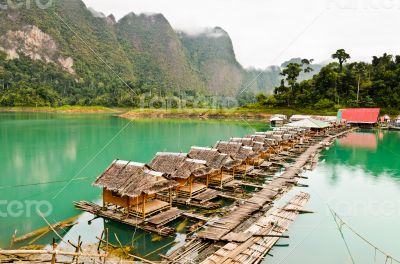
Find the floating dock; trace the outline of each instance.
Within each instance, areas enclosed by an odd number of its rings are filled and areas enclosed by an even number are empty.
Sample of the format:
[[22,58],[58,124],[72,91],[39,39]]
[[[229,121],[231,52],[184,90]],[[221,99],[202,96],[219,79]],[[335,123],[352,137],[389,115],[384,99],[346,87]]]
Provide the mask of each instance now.
[[293,187],[299,185],[298,181],[304,177],[300,175],[306,166],[315,162],[319,152],[336,138],[352,131],[344,129],[310,141],[304,152],[294,158],[294,162],[281,174],[276,176],[260,190],[253,193],[251,197],[235,205],[224,215],[218,219],[212,219],[206,223],[203,229],[189,238],[184,245],[164,257],[163,263],[187,263],[192,262],[208,264],[231,263],[259,263],[278,241],[284,234],[295,219],[301,213],[311,213],[303,208],[311,196],[307,193],[301,192],[294,197],[282,208],[274,208],[272,202],[281,197]]
[[[187,197],[166,195],[161,193],[156,195],[155,199],[177,205],[184,205],[212,211],[220,206],[212,201],[218,198],[233,199],[234,203],[218,210],[218,214],[212,213],[212,216],[205,216],[195,212],[190,213],[174,207],[164,210],[155,215],[141,218],[135,216],[120,208],[104,207],[91,203],[82,201],[74,204],[78,209],[89,212],[95,215],[140,228],[146,231],[157,233],[164,236],[170,236],[175,234],[176,230],[167,225],[179,217],[191,218],[201,223],[196,231],[189,234],[186,243],[163,257],[163,263],[187,263],[191,261],[207,264],[216,263],[259,263],[285,233],[291,224],[300,213],[310,212],[303,209],[311,195],[301,192],[291,199],[283,208],[275,208],[273,202],[281,197],[295,186],[308,186],[299,183],[300,179],[305,178],[300,174],[307,168],[311,169],[316,166],[320,151],[331,144],[334,139],[355,129],[333,129],[324,135],[308,135],[303,143],[298,145],[292,144],[290,148],[270,155],[251,170],[239,173],[232,169],[232,175],[236,178],[220,186],[211,186],[200,191],[190,191],[191,195]],[[238,189],[242,190],[241,186],[256,188],[251,193],[237,193]]]

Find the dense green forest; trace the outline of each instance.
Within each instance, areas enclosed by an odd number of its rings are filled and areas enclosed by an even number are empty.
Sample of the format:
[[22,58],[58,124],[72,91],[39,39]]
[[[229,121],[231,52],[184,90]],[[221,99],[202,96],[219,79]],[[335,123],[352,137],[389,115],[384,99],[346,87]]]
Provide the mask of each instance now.
[[[281,67],[275,66],[264,69],[245,69],[237,62],[232,42],[227,32],[218,27],[206,29],[201,33],[193,35],[182,32],[176,32],[162,14],[147,15],[130,13],[118,21],[112,15],[108,16],[87,8],[81,0],[52,0],[53,5],[46,9],[37,8],[34,3],[29,9],[8,9],[0,13],[0,106],[30,106],[95,105],[121,107],[158,106],[163,105],[209,107],[213,106],[222,107],[243,105],[255,102],[255,93],[271,93],[281,80],[280,72]],[[299,80],[306,77],[301,73]]]
[[344,49],[340,49],[331,55],[336,61],[325,66],[309,80],[298,81],[299,74],[302,72],[313,72],[309,65],[311,60],[303,60],[299,63],[290,63],[283,69],[281,73],[284,78],[281,82],[280,86],[276,87],[273,95],[267,96],[261,93],[257,97],[257,103],[259,107],[281,107],[297,109],[314,109],[318,110],[329,109],[333,110],[345,107],[380,107],[385,109],[390,112],[400,108],[400,56],[395,56],[387,54],[380,56],[374,56],[371,63],[361,62],[346,63],[351,57]]
[[33,5],[30,9],[10,9],[0,13],[0,106],[57,106],[70,105],[120,107],[223,107],[252,105],[257,108],[325,109],[334,110],[338,108],[351,106],[370,107],[374,106],[397,110],[400,106],[400,56],[385,55],[373,58],[371,63],[360,62],[348,63],[350,56],[345,50],[339,50],[331,56],[336,61],[324,66],[316,64],[311,60],[296,58],[288,61],[279,66],[272,66],[266,69],[244,69],[236,59],[232,42],[227,32],[217,26],[195,35],[175,31],[162,14],[148,15],[130,13],[117,22],[112,15],[95,14],[80,0],[54,0],[54,5],[47,9],[37,8]]

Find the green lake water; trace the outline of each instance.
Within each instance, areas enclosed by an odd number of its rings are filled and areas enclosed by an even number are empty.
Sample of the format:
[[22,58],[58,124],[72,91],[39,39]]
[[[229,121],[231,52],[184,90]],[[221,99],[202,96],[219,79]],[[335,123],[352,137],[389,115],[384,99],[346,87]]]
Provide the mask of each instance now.
[[[344,264],[352,263],[350,253],[355,263],[392,263],[381,254],[377,253],[375,262],[375,251],[351,232],[347,227],[343,227],[343,239],[328,207],[332,208],[350,227],[396,259],[400,259],[400,133],[368,130],[351,134],[347,137],[336,141],[334,145],[322,153],[320,162],[315,170],[304,174],[310,179],[301,181],[310,186],[309,188],[297,188],[292,191],[289,196],[293,196],[300,190],[311,193],[311,199],[305,208],[316,213],[300,215],[287,233],[291,239],[281,239],[279,243],[282,247],[275,247],[263,263],[283,263],[293,264],[304,263]],[[344,240],[348,245],[348,252]]]
[[[227,121],[157,120],[140,120],[130,121],[109,115],[88,115],[5,113],[0,113],[0,228],[0,247],[7,247],[12,235],[17,228],[17,235],[22,235],[46,225],[36,211],[38,204],[42,213],[49,213],[48,221],[55,222],[69,218],[81,213],[73,208],[73,200],[99,201],[101,190],[91,185],[95,178],[115,159],[123,159],[146,163],[159,151],[180,152],[187,152],[192,145],[203,146],[213,146],[217,140],[225,140],[235,136],[242,136],[258,130],[266,130],[269,124]],[[92,222],[91,226],[83,225],[74,226],[66,236],[75,240],[80,233],[89,241],[95,241],[95,236],[100,234],[104,224],[100,219]],[[139,245],[145,247],[150,243],[149,250],[156,248],[159,238],[151,235],[144,235],[138,229],[135,235],[150,239],[137,240]],[[116,231],[127,230],[120,233],[120,240],[132,241],[132,230],[126,227],[107,222],[107,227]],[[81,219],[90,220],[90,214],[83,214]],[[46,243],[49,238],[45,237],[37,242]]]
[[[144,162],[148,162],[157,151],[188,151],[191,145],[210,146],[218,140],[247,134],[257,130],[267,130],[269,126],[261,123],[178,120],[151,120],[129,121],[108,115],[9,114],[3,113],[0,118],[0,247],[8,247],[10,238],[17,228],[19,236],[44,226],[44,222],[34,211],[39,201],[41,210],[45,212],[49,221],[54,222],[81,214],[73,208],[73,201],[84,200],[99,202],[100,198],[100,189],[90,186],[94,179],[116,158]],[[289,229],[290,239],[281,239],[264,263],[325,263],[330,264],[351,263],[348,251],[327,206],[331,206],[353,228],[394,257],[400,258],[400,132],[363,131],[338,141],[322,154],[320,163],[314,171],[304,173],[310,179],[302,180],[310,188],[296,188],[283,200],[276,203],[281,204],[301,190],[311,193],[311,199],[307,206],[314,214],[301,215]],[[166,244],[172,244],[158,252],[165,254],[177,242],[185,240],[184,229],[192,223],[178,220],[171,224],[180,231],[176,237],[166,239],[115,223],[97,219],[88,224],[93,216],[85,213],[80,215],[79,224],[64,232],[67,239],[75,240],[82,234],[85,242],[94,242],[104,228],[109,228],[113,242],[115,233],[124,244],[133,244],[138,254],[143,256]],[[356,263],[374,263],[374,251],[344,227],[343,234]],[[41,238],[37,243],[47,243],[51,236]],[[385,263],[385,259],[378,254],[376,263]],[[155,254],[146,257],[156,258]]]

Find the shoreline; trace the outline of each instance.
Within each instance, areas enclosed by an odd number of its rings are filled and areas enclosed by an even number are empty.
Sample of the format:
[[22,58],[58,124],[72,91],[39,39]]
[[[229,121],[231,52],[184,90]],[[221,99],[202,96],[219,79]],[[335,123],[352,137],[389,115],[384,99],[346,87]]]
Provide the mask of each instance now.
[[121,110],[111,108],[95,106],[91,107],[87,106],[81,107],[83,106],[64,106],[62,107],[0,107],[0,113],[49,113],[72,114],[80,114],[78,113],[84,114],[117,113],[121,113]]
[[245,111],[238,109],[214,110],[216,109],[182,109],[184,110],[176,109],[170,110],[148,109],[140,110],[133,110],[127,111],[118,115],[119,117],[131,120],[140,119],[182,119],[194,119],[192,118],[208,120],[210,119],[219,120],[225,119],[238,120],[249,120],[268,121],[272,114],[264,112],[259,112]]
[[[310,114],[309,111],[299,111],[291,109],[269,108],[264,109],[246,108],[222,109],[195,108],[175,109],[151,109],[127,108],[119,107],[111,108],[99,106],[64,106],[60,107],[0,107],[0,113],[45,113],[68,114],[114,114],[118,117],[131,120],[142,119],[183,119],[216,120],[241,120],[264,121],[269,121],[270,117],[276,114],[284,114],[288,116],[295,114]],[[327,115],[332,113],[321,111],[315,111],[312,114],[317,115]]]
[[258,110],[257,111],[245,109],[196,109],[191,108],[181,109],[173,109],[169,110],[159,109],[143,109],[121,108],[111,108],[95,106],[65,106],[56,108],[52,107],[0,107],[0,113],[45,113],[68,114],[114,114],[118,117],[131,120],[142,119],[187,119],[220,120],[243,120],[268,121],[273,114]]

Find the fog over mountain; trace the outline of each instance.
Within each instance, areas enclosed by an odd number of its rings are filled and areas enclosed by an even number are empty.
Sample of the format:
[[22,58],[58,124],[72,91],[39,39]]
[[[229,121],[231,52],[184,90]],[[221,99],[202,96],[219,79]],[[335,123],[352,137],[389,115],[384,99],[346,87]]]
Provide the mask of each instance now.
[[221,27],[214,27],[188,32],[173,28],[169,21],[163,14],[130,12],[117,21],[114,14],[106,13],[87,6],[80,0],[53,0],[53,5],[47,9],[41,9],[34,5],[29,9],[10,9],[0,13],[0,67],[7,75],[2,78],[4,91],[0,103],[4,105],[32,104],[50,104],[113,105],[130,106],[137,105],[139,94],[161,95],[200,94],[206,96],[236,96],[243,93],[271,93],[281,80],[280,67],[269,67],[263,70],[245,68],[238,62],[234,45],[229,33]]

